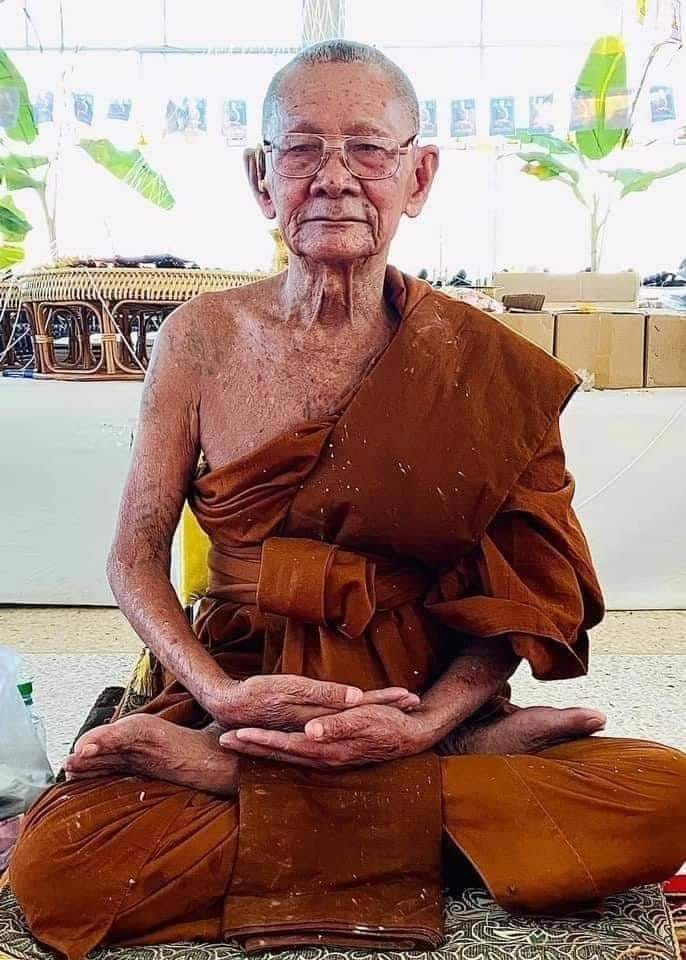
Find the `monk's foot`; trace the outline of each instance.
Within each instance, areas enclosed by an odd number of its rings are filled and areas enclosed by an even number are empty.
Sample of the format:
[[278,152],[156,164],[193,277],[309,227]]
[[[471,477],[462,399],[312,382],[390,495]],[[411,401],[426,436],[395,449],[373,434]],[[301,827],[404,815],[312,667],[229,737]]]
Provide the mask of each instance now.
[[236,796],[238,792],[238,757],[219,745],[219,731],[189,729],[171,723],[158,717],[145,715],[131,715],[115,722],[95,728],[79,739],[74,752],[65,762],[65,770],[68,781],[121,774],[137,775],[179,784],[225,797]]
[[600,711],[578,708],[557,709],[551,707],[537,706],[522,708],[508,716],[470,726],[466,724],[456,728],[438,745],[438,752],[445,755],[490,754],[530,754],[566,742],[587,737],[603,728],[607,719]]

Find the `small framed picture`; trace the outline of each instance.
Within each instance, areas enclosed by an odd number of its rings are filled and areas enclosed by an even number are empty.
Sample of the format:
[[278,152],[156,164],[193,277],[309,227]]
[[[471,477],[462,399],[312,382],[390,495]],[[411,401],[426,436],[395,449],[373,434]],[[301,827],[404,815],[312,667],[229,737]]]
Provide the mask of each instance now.
[[107,113],[107,119],[113,120],[128,121],[130,118],[132,107],[132,99],[118,98],[112,99],[108,102]]
[[476,136],[476,105],[474,97],[473,98],[451,100],[451,137]]
[[628,125],[631,106],[631,92],[625,89],[609,90],[605,100],[605,127],[608,129],[625,129]]
[[54,97],[52,92],[46,91],[38,95],[32,106],[34,115],[34,120],[37,125],[45,123],[53,122],[54,116]]
[[489,129],[490,135],[495,135],[512,136],[515,132],[515,101],[513,96],[507,97],[495,97],[490,99],[490,124]]
[[89,126],[93,124],[94,111],[94,98],[92,94],[77,93],[73,93],[73,107],[76,120]]
[[420,126],[419,135],[422,137],[432,137],[437,136],[437,118],[436,99],[430,100],[423,100],[419,102],[420,114]]
[[0,127],[7,129],[13,128],[17,124],[19,113],[19,90],[11,88],[0,89]]
[[676,118],[673,87],[665,85],[655,85],[650,87],[650,101],[651,121],[656,122],[668,121],[677,119]]
[[184,97],[177,101],[169,99],[166,111],[166,133],[174,133],[198,134],[206,132],[206,98]]
[[228,144],[245,144],[247,141],[247,104],[245,100],[231,99],[223,101],[222,112],[222,134],[226,139]]
[[571,107],[569,128],[571,132],[586,129],[592,129],[596,123],[596,102],[595,97],[582,91],[577,90],[571,102]]
[[548,134],[554,132],[553,99],[553,94],[546,94],[544,95],[535,95],[529,97],[529,130],[533,133]]

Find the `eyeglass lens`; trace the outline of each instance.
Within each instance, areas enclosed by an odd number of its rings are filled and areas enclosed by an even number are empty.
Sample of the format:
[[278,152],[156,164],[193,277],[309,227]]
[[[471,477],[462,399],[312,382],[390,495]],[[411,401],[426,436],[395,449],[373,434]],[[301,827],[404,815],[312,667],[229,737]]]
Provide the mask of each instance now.
[[[343,155],[349,170],[355,175],[362,178],[379,179],[391,176],[396,172],[399,160],[399,146],[397,142],[386,138],[360,137],[352,137],[343,141]],[[314,174],[320,167],[326,147],[324,139],[314,136],[288,134],[277,137],[273,143],[273,161],[276,172],[288,177],[306,177]]]

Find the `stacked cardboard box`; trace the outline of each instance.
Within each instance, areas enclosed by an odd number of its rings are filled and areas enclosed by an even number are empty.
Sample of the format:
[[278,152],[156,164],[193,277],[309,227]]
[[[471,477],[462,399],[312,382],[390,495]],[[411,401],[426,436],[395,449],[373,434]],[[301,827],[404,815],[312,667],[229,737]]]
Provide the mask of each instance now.
[[561,360],[576,371],[583,369],[594,375],[596,388],[605,389],[686,386],[686,314],[672,313],[666,311],[647,313],[642,310],[627,310],[620,312],[584,312],[558,311],[534,313],[495,313],[491,315]]

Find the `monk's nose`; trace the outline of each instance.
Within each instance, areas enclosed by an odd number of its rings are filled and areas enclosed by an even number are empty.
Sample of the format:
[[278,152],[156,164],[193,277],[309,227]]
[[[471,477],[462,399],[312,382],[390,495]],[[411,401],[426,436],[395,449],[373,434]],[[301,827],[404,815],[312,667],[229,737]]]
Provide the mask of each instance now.
[[313,191],[321,190],[332,196],[336,196],[346,191],[359,192],[359,180],[346,168],[341,151],[334,150],[326,154],[323,165],[314,178],[312,186]]

